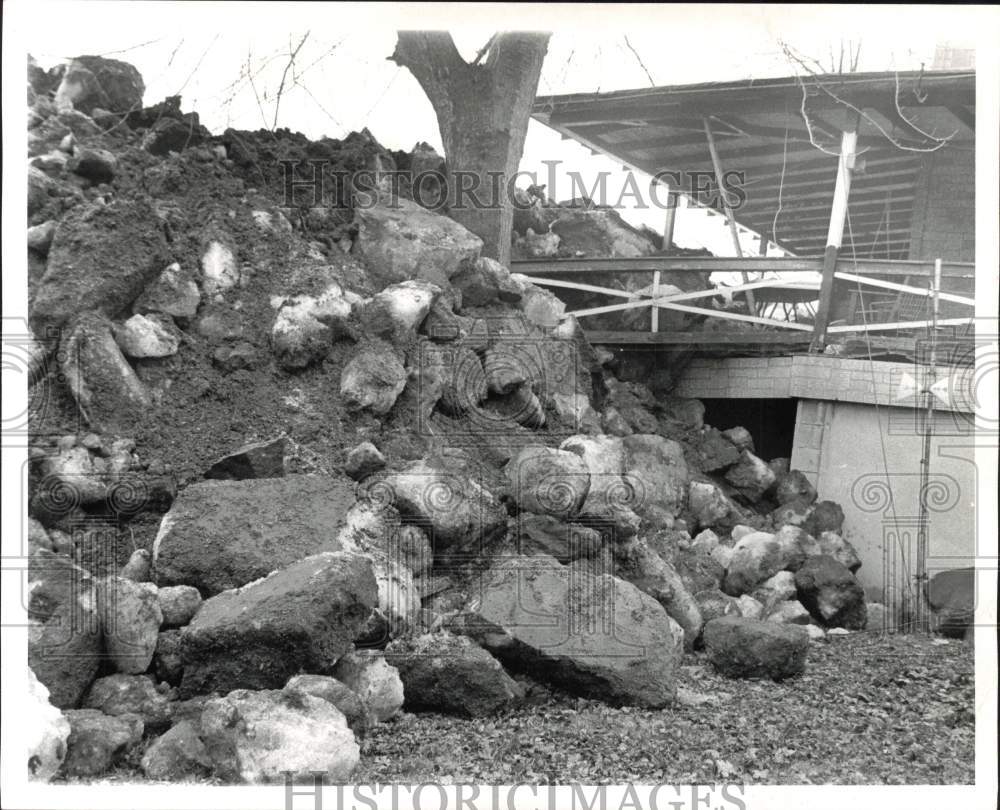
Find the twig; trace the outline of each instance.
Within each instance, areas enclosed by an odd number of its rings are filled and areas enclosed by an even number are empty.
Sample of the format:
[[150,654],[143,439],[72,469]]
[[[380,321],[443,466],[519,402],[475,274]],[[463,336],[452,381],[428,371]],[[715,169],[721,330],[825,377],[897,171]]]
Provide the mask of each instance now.
[[295,64],[295,59],[297,55],[310,35],[310,31],[307,31],[297,45],[294,50],[289,52],[289,59],[284,68],[276,96],[275,106],[272,130],[276,129],[279,115],[280,105],[289,68]]
[[497,34],[495,32],[489,39],[480,51],[479,51],[471,64],[474,65],[478,65],[482,59],[490,49],[496,38]]
[[634,56],[645,73],[649,81],[651,86],[655,87],[656,85],[652,77],[635,48],[631,44],[627,35],[625,35],[624,38],[625,43]]

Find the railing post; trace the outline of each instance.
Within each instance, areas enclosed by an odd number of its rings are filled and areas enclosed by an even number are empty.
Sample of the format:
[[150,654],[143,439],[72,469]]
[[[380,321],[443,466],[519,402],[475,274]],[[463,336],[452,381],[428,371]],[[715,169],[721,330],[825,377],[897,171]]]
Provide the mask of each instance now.
[[842,242],[844,226],[846,219],[851,182],[851,174],[854,166],[857,137],[857,131],[844,131],[842,137],[837,175],[824,259],[819,300],[814,327],[814,334],[811,351],[822,351],[825,346],[827,329],[829,324],[837,260]]

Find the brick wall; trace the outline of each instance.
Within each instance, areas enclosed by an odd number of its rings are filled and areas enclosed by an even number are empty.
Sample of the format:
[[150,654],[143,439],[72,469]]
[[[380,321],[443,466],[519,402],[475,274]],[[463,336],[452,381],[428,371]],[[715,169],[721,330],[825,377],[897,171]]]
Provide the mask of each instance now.
[[939,258],[955,261],[975,261],[974,221],[975,177],[974,155],[970,143],[959,146],[946,146],[923,157],[923,165],[917,185],[911,222],[910,259],[932,259]]

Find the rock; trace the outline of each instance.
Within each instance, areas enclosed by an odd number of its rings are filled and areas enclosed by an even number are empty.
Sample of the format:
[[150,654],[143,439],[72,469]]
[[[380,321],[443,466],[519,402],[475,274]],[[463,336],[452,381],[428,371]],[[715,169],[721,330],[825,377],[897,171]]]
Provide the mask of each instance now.
[[126,564],[119,572],[120,577],[136,582],[149,582],[151,578],[151,553],[146,549],[137,549],[130,556]]
[[722,434],[740,451],[745,450],[752,454],[755,450],[753,439],[749,431],[743,427],[738,426],[722,431]]
[[45,222],[28,228],[27,231],[27,243],[29,250],[34,251],[42,256],[47,256],[53,240],[57,224],[56,220],[49,220]]
[[113,666],[121,673],[138,674],[144,672],[151,663],[163,617],[158,602],[156,586],[148,582],[139,583],[119,577],[112,577],[98,584],[98,600],[105,651]]
[[339,549],[337,535],[355,498],[353,483],[345,478],[320,475],[293,475],[288,477],[239,481],[208,481],[191,485],[181,492],[162,521],[154,545],[154,561],[157,584],[161,586],[184,584],[195,586],[205,597],[244,585],[311,554]]
[[197,612],[202,602],[201,596],[196,587],[184,585],[169,586],[158,589],[158,599],[163,619],[163,627],[178,627],[188,624]]
[[83,147],[85,148],[77,148],[67,163],[67,169],[95,184],[110,183],[116,174],[118,163],[114,155],[106,150]]
[[808,624],[806,625],[802,625],[807,632],[810,640],[814,642],[826,640],[826,632],[820,627],[814,624]]
[[710,555],[723,569],[727,569],[732,560],[733,554],[733,547],[722,545],[718,545],[710,551]]
[[161,631],[158,636],[156,648],[154,652],[153,669],[157,679],[175,686],[180,684],[183,673],[183,662],[181,656],[180,630],[171,629]]
[[819,535],[818,540],[821,553],[828,555],[839,561],[854,574],[863,565],[854,547],[837,532],[825,531]]
[[455,417],[475,412],[488,393],[485,374],[478,355],[470,348],[462,343],[451,344],[439,346],[428,341],[420,341],[418,359],[418,391],[420,398],[428,403],[427,413],[436,403],[444,413]]
[[236,340],[242,338],[247,330],[240,313],[219,303],[215,302],[207,307],[202,307],[202,313],[195,325],[195,332],[211,343]]
[[94,709],[77,709],[64,712],[71,727],[67,745],[67,754],[61,771],[68,777],[90,777],[105,773],[131,748],[140,742],[143,732],[143,722],[137,715],[129,714],[113,717]]
[[[721,473],[741,461],[742,453],[716,428],[706,427],[693,434],[687,433],[687,445],[689,466],[704,473]],[[752,463],[748,468],[747,481],[752,485],[758,474]]]
[[932,576],[925,586],[925,597],[937,620],[937,630],[948,637],[964,637],[974,626],[976,599],[976,589],[975,568],[965,568],[942,571]]
[[829,638],[850,635],[851,631],[845,628],[839,627],[835,627],[827,630],[825,635]]
[[406,370],[388,343],[380,341],[372,341],[362,346],[342,370],[340,393],[346,407],[350,410],[368,409],[377,416],[383,416],[390,411],[406,385],[407,377]]
[[774,605],[767,614],[766,621],[784,624],[807,625],[811,624],[811,617],[809,611],[805,609],[800,602],[794,599],[781,601]]
[[196,315],[201,298],[201,294],[196,283],[189,273],[182,270],[180,265],[174,262],[147,286],[133,304],[133,311],[138,314],[147,314],[153,312],[162,313],[178,319],[190,319]]
[[689,482],[688,491],[688,513],[691,517],[693,527],[725,529],[739,519],[739,512],[735,504],[716,483],[707,479],[693,479]]
[[521,300],[525,285],[512,276],[508,269],[492,258],[480,257],[470,266],[463,269],[451,279],[453,287],[461,293],[462,307],[480,307],[494,305],[499,303],[516,304]]
[[[634,510],[642,505],[645,496],[643,482],[631,477],[624,478],[626,461],[624,439],[605,436],[585,436],[579,435],[566,438],[558,449],[571,452],[579,456],[587,466],[590,478],[590,486],[580,512],[591,519],[614,528],[619,539],[633,536],[639,528],[640,519]],[[644,465],[649,465],[648,455],[643,461]]]
[[779,602],[795,598],[796,588],[793,573],[783,569],[758,585],[754,590],[751,595],[765,606],[766,611]]
[[441,288],[436,285],[421,281],[409,280],[386,287],[363,306],[362,322],[370,334],[382,336],[392,340],[406,340],[412,337],[428,314],[435,299],[441,292]]
[[756,529],[750,526],[742,524],[737,524],[731,529],[730,536],[734,543],[737,542],[746,536],[755,533]]
[[153,731],[164,729],[170,725],[172,714],[172,705],[167,695],[159,691],[150,677],[143,675],[131,675],[119,673],[100,678],[94,682],[84,700],[83,708],[99,710],[110,717],[131,714],[141,717],[146,730]]
[[782,505],[795,501],[801,500],[807,504],[811,504],[817,499],[817,492],[806,476],[800,470],[791,470],[776,480],[774,491],[774,496],[778,503]]
[[300,295],[285,299],[279,308],[271,330],[271,345],[280,366],[288,371],[297,371],[322,360],[327,356],[334,341],[353,334],[349,322],[352,310],[350,302],[344,295],[340,285],[333,283],[319,296]]
[[803,529],[814,537],[819,537],[824,532],[832,532],[839,533],[843,527],[844,513],[839,505],[831,501],[821,501],[815,504],[810,514],[802,525]]
[[207,600],[181,635],[181,650],[184,669],[181,691],[184,697],[243,688],[264,689],[282,687],[297,672],[325,672],[347,651],[377,604],[378,593],[370,561],[363,555],[344,552],[327,552],[310,556],[242,588],[223,592]]
[[59,221],[50,250],[45,272],[33,296],[30,318],[35,334],[44,335],[47,327],[60,327],[82,313],[94,310],[113,318],[125,312],[151,281],[157,278],[169,261],[170,253],[159,222],[150,204],[139,200],[117,200],[108,205],[85,204],[74,207]]
[[201,257],[202,279],[202,287],[205,293],[210,296],[218,296],[240,283],[241,279],[241,271],[231,247],[225,243],[229,239],[210,239],[205,246]]
[[771,513],[771,518],[776,529],[780,529],[787,525],[804,529],[804,527],[813,510],[813,506],[804,499],[796,499],[780,506]]
[[717,588],[697,592],[694,597],[705,623],[719,617],[732,615],[741,616],[740,604],[738,600],[724,593]]
[[740,616],[746,619],[751,619],[756,620],[762,618],[764,613],[764,605],[756,599],[745,593],[736,600]]
[[386,660],[397,669],[403,684],[406,709],[412,711],[433,711],[467,717],[478,717],[493,714],[523,698],[524,689],[505,672],[499,662],[486,651],[465,637],[437,633],[423,635],[413,640],[395,640],[385,649]]
[[230,345],[219,346],[215,349],[212,356],[213,365],[226,375],[236,371],[256,368],[261,362],[260,353],[253,345],[245,341],[240,341]]
[[133,358],[158,358],[170,356],[177,353],[180,342],[177,336],[154,316],[137,315],[131,317],[120,327],[114,330],[116,341],[124,354]]
[[734,617],[722,617],[706,624],[704,634],[705,646],[712,664],[721,673],[732,678],[768,678],[779,680],[803,673],[805,669],[809,640],[808,633],[799,627]]
[[98,107],[113,113],[127,113],[141,107],[145,88],[141,75],[135,67],[125,62],[98,56],[78,56],[67,64],[55,94],[57,108],[68,104],[80,111],[88,114]]
[[676,442],[658,435],[646,434],[634,434],[621,439],[625,454],[625,483],[642,491],[635,496],[636,505],[631,508],[646,521],[655,525],[662,525],[665,519],[670,526],[686,504],[689,484],[688,471],[681,446]]
[[593,528],[583,525],[563,522],[550,515],[542,515],[523,512],[518,517],[516,524],[516,537],[518,553],[527,556],[538,554],[549,555],[565,565],[579,558],[589,558],[599,556],[604,544],[600,532]]
[[501,395],[508,394],[521,387],[532,382],[539,376],[541,361],[533,350],[534,346],[528,346],[512,341],[499,341],[485,351],[483,363],[487,386],[490,392]]
[[368,207],[355,207],[355,218],[359,231],[352,252],[364,262],[375,281],[383,285],[415,279],[443,285],[464,267],[471,265],[478,257],[483,244],[481,240],[454,220],[428,210],[409,200],[398,198],[392,206],[381,203]]
[[795,579],[799,600],[809,611],[811,615],[828,627],[841,627],[854,630],[864,629],[867,620],[864,590],[851,573],[844,565],[828,555],[820,555],[808,558],[795,575]]
[[618,705],[661,707],[671,702],[676,692],[676,675],[683,649],[683,631],[657,601],[630,584],[608,575],[595,576],[573,567],[564,567],[550,557],[509,557],[489,571],[476,604],[471,607],[463,633],[470,635],[511,670],[520,671],[574,693]]
[[202,142],[204,135],[201,127],[196,125],[192,122],[185,122],[172,118],[165,117],[156,121],[143,138],[142,147],[154,155],[165,156],[172,152],[180,152],[187,148],[197,146]]
[[28,633],[28,653],[29,665],[38,679],[49,691],[51,703],[61,709],[75,708],[95,678],[103,655],[99,614],[97,608],[97,597],[92,581],[81,569],[74,569],[79,572],[68,584],[67,596],[58,602],[43,625],[31,624]]
[[685,646],[690,651],[701,633],[703,621],[698,604],[684,584],[674,567],[648,546],[643,540],[630,542],[615,549],[617,576],[636,586],[640,591],[653,597],[663,606],[669,616],[683,629]]
[[148,779],[176,782],[192,778],[203,778],[210,774],[212,767],[212,761],[195,725],[190,721],[185,720],[176,724],[159,737],[148,747],[141,760],[141,768]]
[[774,474],[766,463],[749,451],[744,449],[740,454],[739,462],[728,469],[725,474],[725,480],[732,484],[734,488],[750,502],[757,502],[763,495],[775,482]]
[[152,407],[152,396],[124,358],[115,341],[109,322],[93,312],[79,317],[62,343],[61,356],[61,370],[80,411],[90,426],[103,432],[120,432]]
[[411,462],[400,471],[385,477],[384,484],[392,494],[395,506],[404,517],[425,527],[431,537],[435,553],[446,550],[460,551],[475,554],[506,528],[507,512],[490,492],[456,468],[447,457],[432,457]]
[[348,452],[344,467],[344,473],[354,480],[359,481],[371,474],[384,468],[386,464],[385,458],[375,445],[366,441],[357,445]]
[[[526,319],[535,326],[545,329],[551,329],[559,325],[565,313],[566,305],[559,298],[549,291],[528,283],[523,292],[519,306]],[[513,278],[518,279],[517,274]]]
[[49,692],[29,668],[27,675],[28,680],[27,709],[31,722],[27,723],[23,731],[27,737],[25,741],[28,755],[28,771],[30,779],[45,782],[49,781],[59,770],[66,756],[68,738],[70,734],[70,723],[59,710],[49,702]]
[[354,650],[348,652],[338,660],[332,671],[334,677],[356,693],[376,721],[385,722],[399,713],[404,701],[404,688],[397,670],[387,663],[381,652],[367,650]]
[[797,571],[808,557],[821,553],[820,545],[813,537],[797,526],[786,524],[776,532],[775,537],[779,544],[783,563],[783,570],[793,572]]
[[396,559],[412,571],[415,578],[429,573],[433,562],[433,548],[426,532],[417,525],[407,524],[399,527],[395,535],[390,556]]
[[750,592],[760,583],[772,576],[782,569],[783,560],[780,547],[773,534],[762,532],[755,532],[741,538],[733,547],[733,554],[728,566],[722,590],[731,595],[739,596]]
[[346,782],[359,763],[360,750],[342,713],[326,700],[296,691],[252,691],[240,689],[206,702],[201,718],[201,736],[212,762],[215,775],[228,782],[259,783],[281,782],[288,778],[295,782],[311,780],[318,774],[325,784]]
[[358,738],[363,737],[374,722],[369,710],[355,692],[337,679],[329,676],[306,674],[301,674],[292,677],[284,687],[285,692],[298,692],[322,699],[336,707],[344,716],[349,727]]
[[84,447],[75,446],[62,449],[57,452],[42,458],[40,465],[43,477],[36,490],[41,496],[54,502],[69,501],[78,506],[101,503],[107,498],[109,477],[106,466],[100,458],[93,455]]
[[717,534],[710,529],[705,529],[693,538],[691,546],[692,550],[710,554],[719,544],[719,538]]
[[511,495],[522,511],[562,518],[568,518],[578,514],[590,489],[590,474],[586,463],[579,455],[565,450],[534,445],[523,448],[506,466],[504,472]]
[[204,474],[205,479],[234,480],[263,479],[284,477],[286,473],[285,456],[289,447],[289,440],[283,436],[271,440],[247,444],[213,463]]

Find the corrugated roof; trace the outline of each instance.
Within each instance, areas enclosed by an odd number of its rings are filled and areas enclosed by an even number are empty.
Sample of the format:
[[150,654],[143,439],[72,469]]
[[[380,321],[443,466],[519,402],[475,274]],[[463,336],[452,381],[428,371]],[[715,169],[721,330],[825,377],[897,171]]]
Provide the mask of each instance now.
[[532,116],[568,137],[631,168],[654,175],[668,171],[681,181],[680,191],[691,192],[697,179],[703,192],[688,195],[721,211],[703,121],[708,118],[724,171],[742,173],[746,199],[735,212],[736,221],[801,256],[814,256],[823,253],[836,173],[841,131],[858,125],[858,156],[850,198],[850,222],[858,257],[907,258],[916,182],[930,149],[947,139],[942,149],[974,149],[975,118],[975,71],[913,71],[796,77],[649,88],[608,93],[538,97]]

